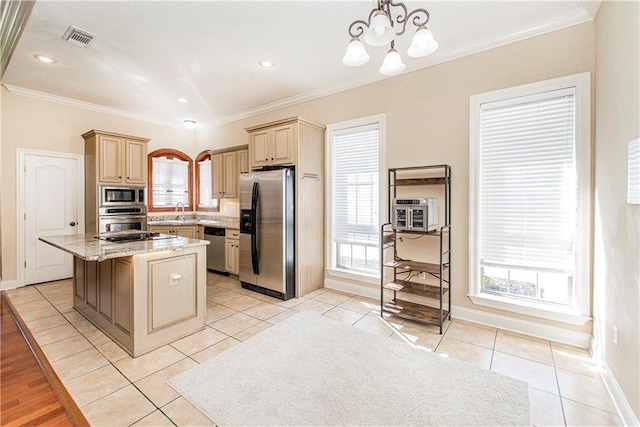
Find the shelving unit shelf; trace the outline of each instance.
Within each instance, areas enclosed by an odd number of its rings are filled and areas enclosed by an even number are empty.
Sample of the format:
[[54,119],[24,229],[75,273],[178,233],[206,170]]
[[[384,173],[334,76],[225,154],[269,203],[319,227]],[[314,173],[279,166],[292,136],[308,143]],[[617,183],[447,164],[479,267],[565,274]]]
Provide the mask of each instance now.
[[[393,218],[392,206],[393,200],[400,196],[399,187],[412,186],[439,186],[444,200],[440,210],[444,215],[438,217],[442,219],[437,230],[426,232],[396,228],[392,222],[388,222],[381,226],[381,292],[380,303],[381,315],[388,314],[425,323],[438,325],[442,334],[444,321],[451,318],[451,274],[450,270],[451,256],[451,168],[448,164],[416,167],[394,168],[388,170],[388,198],[389,202],[388,213],[389,221]],[[398,256],[398,244],[403,242],[402,236],[410,236],[413,240],[427,235],[439,239],[438,263],[433,263],[402,258]],[[422,274],[436,279],[436,283],[419,282],[411,279]],[[389,301],[385,301],[385,291],[392,292],[393,297]],[[385,277],[385,271],[391,269],[391,279]]]

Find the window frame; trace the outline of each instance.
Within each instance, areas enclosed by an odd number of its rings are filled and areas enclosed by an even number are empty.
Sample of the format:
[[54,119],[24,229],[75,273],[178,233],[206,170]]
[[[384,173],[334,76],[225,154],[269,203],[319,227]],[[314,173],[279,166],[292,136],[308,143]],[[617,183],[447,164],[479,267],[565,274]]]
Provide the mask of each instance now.
[[[590,73],[586,72],[538,82],[474,95],[470,97],[469,150],[469,296],[474,304],[581,326],[590,320],[591,278],[591,173],[591,90]],[[480,112],[483,104],[496,102],[568,88],[575,88],[576,140],[575,152],[578,189],[577,194],[577,222],[575,246],[576,267],[573,300],[570,308],[560,307],[549,304],[522,300],[482,292],[481,268],[479,264],[479,242],[480,227],[478,223],[479,201],[479,176]]]
[[332,276],[374,284],[379,284],[380,269],[374,274],[345,269],[336,267],[336,260],[337,250],[333,242],[333,224],[332,220],[333,200],[333,136],[334,132],[350,128],[377,124],[379,135],[379,189],[378,228],[381,224],[386,213],[386,191],[384,191],[386,183],[385,150],[386,114],[378,114],[327,125],[325,136],[325,173],[327,178],[325,188],[325,214],[326,218],[325,237],[325,256],[326,262],[325,271]]
[[200,207],[200,167],[199,163],[207,159],[211,160],[211,150],[205,150],[199,153],[194,162],[195,164],[195,193],[196,197],[195,202],[195,207],[197,211],[210,212],[219,212],[221,202],[219,198],[211,198],[217,200],[217,207]]
[[170,159],[177,159],[188,162],[188,204],[185,208],[185,211],[194,211],[193,206],[193,160],[185,153],[174,149],[163,148],[154,151],[148,154],[148,212],[174,212],[176,207],[155,207],[153,204],[153,159],[157,157],[166,157]]

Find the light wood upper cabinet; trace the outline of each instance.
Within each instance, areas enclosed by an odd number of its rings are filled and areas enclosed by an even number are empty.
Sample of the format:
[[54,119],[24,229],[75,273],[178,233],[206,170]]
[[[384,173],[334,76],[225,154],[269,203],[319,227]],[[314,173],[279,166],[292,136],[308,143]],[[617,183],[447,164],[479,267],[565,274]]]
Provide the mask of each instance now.
[[238,172],[241,174],[250,172],[249,161],[249,157],[248,150],[241,150],[237,152],[238,164]]
[[82,135],[85,140],[85,162],[86,175],[95,174],[95,183],[102,184],[139,185],[144,187],[147,183],[147,145],[148,139],[134,137],[112,133],[92,130]]
[[127,184],[146,185],[147,181],[147,143],[137,140],[125,139],[125,181]]
[[234,151],[215,154],[211,155],[212,198],[234,198],[238,197],[237,191],[238,183],[238,174],[237,153]]
[[211,176],[212,182],[211,186],[212,192],[211,198],[224,198],[223,165],[223,154],[216,154],[211,156]]
[[100,182],[111,183],[122,183],[122,171],[123,153],[122,140],[119,138],[103,135],[99,135],[98,137],[99,171],[99,175],[98,179]]
[[223,172],[224,176],[223,180],[224,184],[224,198],[234,198],[238,197],[238,179],[239,174],[237,164],[237,152],[229,152],[227,153],[223,153]]
[[295,129],[295,122],[252,131],[250,131],[250,140],[249,144],[251,168],[255,169],[267,166],[280,165],[291,165],[295,164],[295,140],[294,135]]

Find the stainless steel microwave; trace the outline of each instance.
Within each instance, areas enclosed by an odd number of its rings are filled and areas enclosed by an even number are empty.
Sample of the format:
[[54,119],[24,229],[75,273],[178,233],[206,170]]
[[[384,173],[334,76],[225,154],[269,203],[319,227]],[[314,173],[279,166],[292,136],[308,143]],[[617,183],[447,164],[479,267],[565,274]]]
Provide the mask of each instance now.
[[405,199],[395,198],[392,205],[393,227],[397,230],[415,231],[428,232],[435,231],[438,226],[438,199],[432,198]]
[[100,207],[119,206],[145,206],[145,187],[115,186],[99,186],[100,196]]

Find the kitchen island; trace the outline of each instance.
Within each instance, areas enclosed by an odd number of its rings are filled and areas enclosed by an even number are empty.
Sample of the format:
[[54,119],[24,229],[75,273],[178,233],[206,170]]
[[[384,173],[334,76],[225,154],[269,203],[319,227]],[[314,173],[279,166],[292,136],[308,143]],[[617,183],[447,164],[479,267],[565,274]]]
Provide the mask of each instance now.
[[175,340],[203,329],[205,325],[206,297],[206,241],[154,233],[143,233],[138,240],[130,240],[137,232],[122,232],[116,233],[41,237],[40,240],[74,255],[74,308],[110,337],[132,356],[136,357]]

